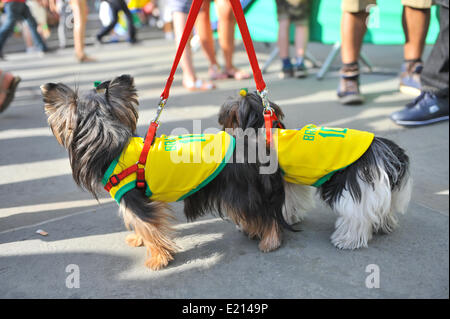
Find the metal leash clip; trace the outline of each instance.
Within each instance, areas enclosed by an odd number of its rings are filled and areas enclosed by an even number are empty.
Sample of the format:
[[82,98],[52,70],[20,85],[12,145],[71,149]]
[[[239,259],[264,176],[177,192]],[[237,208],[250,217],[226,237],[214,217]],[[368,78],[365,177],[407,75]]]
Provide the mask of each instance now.
[[263,113],[265,114],[270,111],[271,117],[274,113],[274,109],[270,106],[270,103],[268,99],[268,92],[266,87],[265,89],[261,91],[257,91],[259,96],[261,97],[263,106],[264,107],[264,111]]
[[159,119],[162,112],[166,104],[167,100],[162,97],[161,97],[160,101],[158,105],[157,113],[153,121],[151,122],[158,123],[159,123]]

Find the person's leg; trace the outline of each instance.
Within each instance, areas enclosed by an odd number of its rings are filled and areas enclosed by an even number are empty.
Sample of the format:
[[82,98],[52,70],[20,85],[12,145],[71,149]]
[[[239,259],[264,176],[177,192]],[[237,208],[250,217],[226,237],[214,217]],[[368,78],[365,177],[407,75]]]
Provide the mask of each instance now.
[[47,51],[47,47],[44,41],[41,36],[37,30],[38,25],[36,21],[28,7],[28,6],[25,5],[23,12],[23,16],[28,25],[29,29],[30,32],[33,39],[34,44],[42,51]]
[[97,41],[101,42],[103,37],[108,34],[109,34],[110,31],[113,30],[118,21],[118,16],[120,9],[121,8],[117,6],[112,2],[107,2],[110,4],[110,8],[112,12],[112,18],[110,23],[109,24],[109,25],[103,27],[97,35],[96,34]]
[[304,58],[306,53],[306,48],[308,43],[309,37],[309,26],[306,22],[306,24],[300,24],[296,25],[295,32],[295,50],[296,60],[295,64],[296,76],[299,78],[303,78],[307,76],[308,72],[304,62]]
[[236,22],[231,6],[227,0],[216,0],[215,2],[216,4],[219,22],[218,27],[219,38],[219,42],[223,52],[225,65],[225,69],[229,70],[234,68],[232,58],[234,51],[234,42],[235,26]]
[[[180,61],[181,67],[183,71],[183,77],[182,82],[184,87],[190,90],[210,90],[216,87],[210,82],[204,82],[197,79],[193,63],[192,53],[189,41],[188,41]],[[173,19],[174,31],[177,45],[179,45],[186,23],[188,14],[184,12],[180,11],[173,11]]]
[[198,15],[195,25],[196,30],[204,53],[210,64],[208,72],[209,76],[211,80],[216,80],[225,79],[226,77],[221,71],[218,63],[216,57],[216,52],[211,24],[210,15],[209,17],[210,9],[210,1],[203,1],[202,7]]
[[218,16],[219,22],[218,27],[219,41],[223,54],[225,65],[224,70],[227,75],[232,78],[239,79],[245,79],[250,77],[250,75],[244,72],[237,69],[233,64],[233,57],[235,46],[234,38],[236,21],[231,5],[228,0],[215,0]]
[[125,1],[124,0],[120,0],[120,3],[121,9],[124,13],[126,15],[127,21],[127,25],[129,36],[129,42],[132,43],[136,43],[136,29],[134,25],[133,17]]
[[278,17],[279,27],[278,36],[278,40],[279,54],[282,64],[282,69],[279,75],[280,78],[288,78],[294,76],[294,71],[290,56],[290,52],[289,50],[290,46],[289,33],[290,21],[287,16],[279,14]]
[[27,52],[32,52],[34,49],[34,45],[30,30],[30,29],[27,23],[22,23],[22,34],[26,47]]
[[22,3],[9,2],[4,4],[4,11],[6,18],[4,22],[0,27],[0,59],[4,58],[3,57],[3,47],[5,43],[9,36],[13,33],[14,27],[17,21],[19,21],[21,16],[24,4]]
[[309,37],[309,27],[306,23],[305,25],[297,25],[295,29],[295,47],[296,57],[304,57],[306,52],[306,48],[308,43]]
[[341,59],[343,65],[340,72],[341,74],[338,91],[338,98],[342,104],[360,104],[364,102],[364,97],[360,94],[359,85],[359,69],[358,62],[361,48],[364,36],[367,29],[366,22],[369,14],[368,9],[376,1],[368,0],[342,0],[342,9],[343,11],[341,23]]
[[306,68],[304,64],[304,57],[309,37],[309,27],[310,5],[310,0],[299,0],[295,3],[284,1],[286,7],[285,14],[289,16],[291,23],[295,25],[295,34],[294,38],[295,50],[295,64],[294,69],[297,77],[301,78],[306,76],[307,72]]
[[396,124],[407,126],[413,126],[429,124],[449,119],[449,14],[448,1],[440,6],[440,31],[429,57],[426,61],[421,76],[421,94],[403,109],[391,114],[391,118]]
[[67,11],[66,11],[68,7],[66,2],[64,0],[60,0],[58,3],[57,8],[58,8],[59,20],[57,30],[59,45],[60,48],[65,48],[67,40],[66,37],[66,27]]
[[399,88],[401,92],[414,95],[419,95],[421,87],[420,81],[420,77],[423,67],[422,56],[424,48],[430,20],[430,8],[432,4],[432,0],[402,0],[403,8],[402,23],[405,36],[404,53],[404,63],[402,64],[400,76],[400,84]]
[[411,7],[405,6],[403,9],[402,19],[402,23],[405,36],[404,53],[404,60],[421,60],[423,52],[426,38],[430,21],[430,9],[418,9]]
[[86,0],[71,0],[70,4],[71,4],[74,20],[74,24],[73,31],[75,52],[77,59],[81,62],[88,62],[94,59],[87,57],[84,50],[85,46],[85,31],[87,19],[88,11]]
[[363,39],[367,29],[366,23],[369,13],[365,11],[361,11],[359,12],[343,12],[341,23],[341,58],[343,64],[349,64],[353,63],[358,62]]
[[[193,83],[196,81],[196,77],[192,59],[192,54],[190,45],[189,40],[181,58],[180,62],[183,72],[183,83]],[[187,14],[183,12],[173,12],[173,18],[174,30],[177,46],[180,42],[187,19]]]
[[449,88],[449,7],[440,6],[440,32],[435,44],[425,64],[421,77],[422,89],[433,93],[439,96],[448,96]]

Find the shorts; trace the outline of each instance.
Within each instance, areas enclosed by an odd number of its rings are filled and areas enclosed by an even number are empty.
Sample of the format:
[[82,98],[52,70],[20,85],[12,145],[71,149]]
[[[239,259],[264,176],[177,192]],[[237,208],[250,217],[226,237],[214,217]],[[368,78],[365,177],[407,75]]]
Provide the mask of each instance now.
[[169,0],[169,4],[168,6],[170,11],[173,12],[178,12],[189,13],[192,2],[192,0]]
[[300,25],[309,25],[310,7],[310,0],[276,0],[278,20],[289,19],[293,24]]
[[[368,7],[373,6],[371,5],[376,5],[376,0],[342,0],[342,11],[354,13],[364,11],[366,11]],[[430,8],[433,3],[433,0],[401,0],[402,5],[418,9],[426,9]]]

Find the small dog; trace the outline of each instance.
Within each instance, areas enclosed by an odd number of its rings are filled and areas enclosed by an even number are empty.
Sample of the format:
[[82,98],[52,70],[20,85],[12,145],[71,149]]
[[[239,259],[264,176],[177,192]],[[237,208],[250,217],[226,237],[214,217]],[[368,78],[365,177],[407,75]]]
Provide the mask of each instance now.
[[[105,82],[81,96],[64,84],[47,83],[41,87],[48,122],[57,141],[67,149],[74,180],[79,186],[93,194],[96,199],[99,191],[116,171],[121,160],[137,161],[125,151],[131,148],[142,149],[142,139],[135,137],[138,114],[137,110],[138,100],[133,78],[127,74]],[[237,161],[235,149],[232,149],[232,163],[224,162],[219,173],[210,180],[200,185],[184,199],[184,212],[188,220],[193,220],[209,212],[216,211],[220,217],[227,217],[237,224],[248,236],[259,238],[259,249],[264,252],[272,251],[281,245],[282,228],[291,228],[284,219],[282,212],[285,198],[282,172],[278,169],[272,174],[259,174],[260,162],[249,163],[243,154],[244,160]],[[170,222],[173,215],[165,201],[172,201],[173,195],[151,193],[165,185],[178,185],[182,183],[181,179],[170,172],[171,163],[154,160],[153,156],[172,150],[174,146],[182,143],[171,137],[156,138],[147,161],[159,166],[148,174],[156,171],[159,179],[147,181],[149,186],[146,192],[135,188],[136,180],[116,191],[113,197],[119,202],[119,209],[127,227],[134,230],[134,234],[129,235],[126,240],[129,245],[135,247],[145,245],[150,256],[145,265],[154,270],[163,268],[172,260],[177,248],[171,237],[172,229]],[[166,187],[166,192],[170,193],[171,189]],[[249,139],[245,143],[253,143]],[[235,140],[230,135],[229,140]]]
[[[333,154],[328,160],[332,163],[342,156],[343,151],[350,153],[355,149],[361,149],[361,156],[347,166],[342,166],[336,171],[316,185],[320,196],[338,215],[331,241],[339,249],[354,249],[367,246],[372,234],[378,231],[389,233],[397,226],[397,218],[396,213],[405,213],[411,197],[412,181],[409,172],[409,159],[404,150],[393,142],[387,139],[370,135],[365,132],[354,131],[362,138],[344,148],[333,144],[343,141],[343,137],[354,130],[318,128],[314,126],[308,126],[297,133],[291,134],[298,141],[290,142],[288,154],[295,148],[309,147],[308,143],[320,137],[324,140],[331,140],[330,149],[319,149],[321,156],[327,157],[327,153]],[[258,93],[250,93],[227,101],[222,105],[218,120],[223,129],[258,129],[264,127],[262,101]],[[285,172],[285,186],[286,202],[283,213],[285,219],[290,225],[302,220],[306,211],[314,206],[313,194],[314,188],[296,178],[289,176],[290,172]],[[292,160],[283,158],[291,156],[283,153],[278,149],[278,158],[284,172],[291,167],[283,167],[283,163],[296,164],[295,161],[302,162],[300,158]],[[272,108],[280,121],[285,116],[279,106],[270,102]],[[315,171],[318,166],[313,164],[314,160],[320,162],[320,158],[311,160],[307,157],[306,161],[310,164],[308,171]],[[333,147],[337,147],[337,151],[333,153]],[[274,141],[277,130],[274,130]]]

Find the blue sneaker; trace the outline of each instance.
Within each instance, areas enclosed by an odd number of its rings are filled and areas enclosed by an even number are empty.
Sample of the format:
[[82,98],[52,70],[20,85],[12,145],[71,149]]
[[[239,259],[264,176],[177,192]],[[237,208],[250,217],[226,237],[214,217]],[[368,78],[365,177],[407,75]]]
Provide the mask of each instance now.
[[402,66],[402,70],[400,76],[400,83],[399,90],[403,93],[417,96],[421,94],[421,90],[420,75],[422,71],[423,67],[423,63],[420,61],[413,62],[405,62]]
[[417,126],[430,124],[449,119],[449,100],[448,96],[444,98],[440,98],[429,92],[423,92],[411,102],[407,104],[405,108],[399,111],[392,113],[390,117],[396,124],[406,126]]

